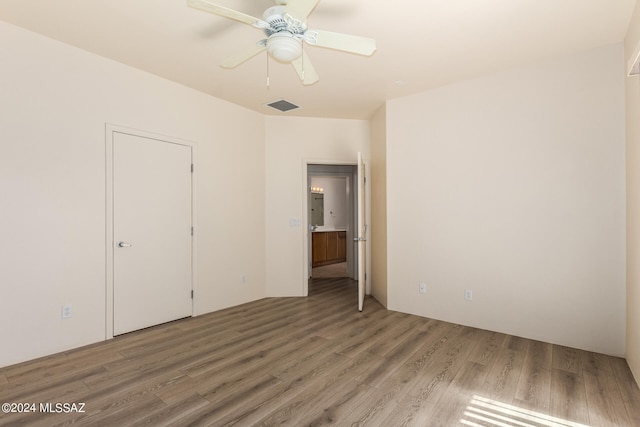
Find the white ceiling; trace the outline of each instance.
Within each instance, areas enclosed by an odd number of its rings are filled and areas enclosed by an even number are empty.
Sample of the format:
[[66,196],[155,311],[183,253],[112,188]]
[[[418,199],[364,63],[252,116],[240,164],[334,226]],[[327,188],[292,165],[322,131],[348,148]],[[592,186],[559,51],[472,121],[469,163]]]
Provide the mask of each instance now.
[[[217,65],[235,51],[263,38],[260,31],[247,25],[189,8],[184,0],[0,0],[0,19],[174,81],[212,95],[266,114],[366,119],[387,100],[480,75],[622,41],[637,0],[415,0],[411,1],[353,0],[321,0],[309,18],[307,27],[376,38],[377,50],[371,58],[310,46],[305,48],[321,80],[310,87],[301,84],[292,66],[269,60],[270,88],[266,86],[267,65],[266,52],[230,71]],[[218,4],[258,17],[268,7],[274,4],[273,0],[216,0]],[[282,114],[263,105],[283,98],[303,108]]]

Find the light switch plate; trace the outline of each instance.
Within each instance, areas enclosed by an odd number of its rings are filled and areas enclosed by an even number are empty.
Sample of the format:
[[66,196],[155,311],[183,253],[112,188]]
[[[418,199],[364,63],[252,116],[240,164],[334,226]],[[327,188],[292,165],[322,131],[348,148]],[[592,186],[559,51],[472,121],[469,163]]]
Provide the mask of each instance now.
[[296,218],[291,218],[289,221],[289,226],[292,227],[300,227],[301,225],[301,220]]

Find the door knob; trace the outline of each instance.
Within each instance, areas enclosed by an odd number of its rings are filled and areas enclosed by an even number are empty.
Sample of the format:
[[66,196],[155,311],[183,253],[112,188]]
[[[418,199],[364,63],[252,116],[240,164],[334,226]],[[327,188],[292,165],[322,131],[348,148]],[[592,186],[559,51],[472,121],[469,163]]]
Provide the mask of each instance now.
[[123,247],[131,247],[132,245],[128,243],[124,242],[119,242],[117,245],[122,248]]

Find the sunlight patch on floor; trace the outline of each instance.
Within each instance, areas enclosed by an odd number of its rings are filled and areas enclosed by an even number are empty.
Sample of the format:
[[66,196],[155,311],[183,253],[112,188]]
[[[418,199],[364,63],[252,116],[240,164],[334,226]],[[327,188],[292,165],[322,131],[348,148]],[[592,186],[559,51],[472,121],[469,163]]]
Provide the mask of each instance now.
[[473,396],[469,406],[467,406],[464,416],[460,421],[463,425],[474,427],[483,427],[488,425],[500,427],[542,427],[589,427],[587,425],[566,420],[493,400],[479,396]]

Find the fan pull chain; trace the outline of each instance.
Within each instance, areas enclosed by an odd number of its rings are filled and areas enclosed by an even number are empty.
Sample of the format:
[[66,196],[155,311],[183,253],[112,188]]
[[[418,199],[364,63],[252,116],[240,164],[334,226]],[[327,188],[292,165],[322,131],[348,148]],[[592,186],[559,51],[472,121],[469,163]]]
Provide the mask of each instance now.
[[301,61],[301,75],[303,84],[304,84],[305,78],[304,58],[304,43],[301,43],[302,54]]
[[269,56],[270,55],[266,54],[266,75],[267,73],[266,80],[266,86],[268,90],[270,88],[270,84],[269,67]]

